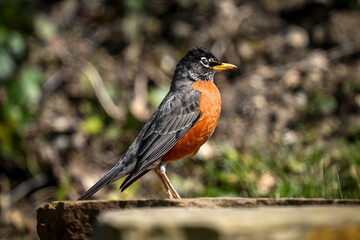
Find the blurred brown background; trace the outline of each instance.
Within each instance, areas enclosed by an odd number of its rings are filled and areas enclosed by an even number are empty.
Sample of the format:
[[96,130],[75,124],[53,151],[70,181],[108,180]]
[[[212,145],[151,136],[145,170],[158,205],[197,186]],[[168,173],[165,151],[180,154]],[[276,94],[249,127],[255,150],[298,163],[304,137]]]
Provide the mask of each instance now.
[[[216,74],[216,83],[222,95],[222,112],[217,129],[211,139],[193,159],[186,159],[169,165],[168,174],[183,197],[218,196],[360,198],[360,4],[358,0],[234,1],[187,0],[169,1],[160,0],[92,1],[30,1],[0,1],[0,170],[1,204],[0,239],[36,239],[36,206],[54,200],[74,200],[101,177],[117,160],[133,140],[145,122],[166,94],[176,63],[190,48],[201,45],[211,49],[219,60],[237,65],[239,70]],[[150,172],[122,194],[117,190],[122,181],[97,193],[93,199],[166,198],[157,178]]]

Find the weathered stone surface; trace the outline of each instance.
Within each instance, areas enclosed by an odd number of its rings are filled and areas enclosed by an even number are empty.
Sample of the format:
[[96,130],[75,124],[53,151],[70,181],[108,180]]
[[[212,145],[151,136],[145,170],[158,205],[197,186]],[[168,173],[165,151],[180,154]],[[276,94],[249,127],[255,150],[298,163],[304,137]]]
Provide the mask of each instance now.
[[220,209],[198,208],[181,209],[177,208],[147,209],[134,209],[110,211],[103,213],[99,216],[99,223],[94,236],[95,240],[131,239],[144,240],[152,239],[163,240],[171,239],[172,240],[205,239],[222,240],[235,239],[240,240],[244,239],[263,240],[269,239],[274,240],[283,240],[307,239],[311,240],[332,239],[360,239],[360,207],[317,207],[313,206],[299,207],[278,207],[240,208],[224,208]]
[[40,206],[37,210],[37,229],[40,239],[85,239],[93,235],[93,225],[98,215],[102,212],[113,209],[131,209],[164,207],[191,208],[238,208],[262,206],[298,206],[315,205],[320,206],[335,205],[349,205],[360,206],[360,200],[343,200],[321,199],[268,199],[260,198],[256,199],[248,198],[200,198],[196,199],[182,199],[178,200],[162,199],[137,200],[123,201],[81,201],[75,202],[67,201],[51,203]]

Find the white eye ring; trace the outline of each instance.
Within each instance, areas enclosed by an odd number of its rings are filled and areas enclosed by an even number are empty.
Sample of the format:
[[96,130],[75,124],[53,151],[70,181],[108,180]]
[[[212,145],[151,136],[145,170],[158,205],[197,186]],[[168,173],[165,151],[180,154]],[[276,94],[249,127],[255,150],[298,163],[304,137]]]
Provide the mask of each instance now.
[[202,57],[200,62],[206,67],[209,67],[209,61],[206,57]]

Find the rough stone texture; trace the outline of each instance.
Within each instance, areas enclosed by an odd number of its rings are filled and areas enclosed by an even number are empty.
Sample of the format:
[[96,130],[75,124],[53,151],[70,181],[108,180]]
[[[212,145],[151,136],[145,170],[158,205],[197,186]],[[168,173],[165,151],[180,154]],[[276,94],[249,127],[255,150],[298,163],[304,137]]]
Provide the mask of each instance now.
[[[256,199],[246,198],[200,198],[196,199],[182,199],[178,200],[162,199],[137,200],[123,201],[80,201],[76,202],[70,201],[55,202],[46,204],[41,206],[37,209],[37,229],[40,239],[85,239],[93,235],[93,226],[99,214],[107,210],[117,209],[159,208],[157,207],[167,208],[171,207],[184,208],[241,208],[245,211],[246,207],[267,206],[298,206],[315,205],[320,206],[337,205],[360,206],[360,200],[344,200],[322,199],[268,199],[260,198]],[[356,207],[358,214],[360,216],[360,207]]]
[[109,211],[102,213],[99,217],[99,223],[95,233],[94,240],[133,239],[141,240],[154,239],[158,240],[162,239],[181,240],[203,239],[210,240],[226,240],[235,239],[240,240],[244,239],[263,240],[269,239],[274,240],[284,240],[307,239],[311,240],[332,239],[360,239],[360,207],[318,207],[312,206],[300,207],[280,207],[241,208],[224,208],[220,209],[198,208],[181,209],[177,208],[145,209],[141,210],[137,209]]

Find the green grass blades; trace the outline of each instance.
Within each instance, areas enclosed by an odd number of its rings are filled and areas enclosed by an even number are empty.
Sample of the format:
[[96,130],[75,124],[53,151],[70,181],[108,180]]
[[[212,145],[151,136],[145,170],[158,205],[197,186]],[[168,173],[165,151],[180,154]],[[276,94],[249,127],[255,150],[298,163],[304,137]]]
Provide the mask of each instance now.
[[354,141],[352,142],[337,142],[326,145],[322,144],[316,144],[304,146],[273,146],[271,150],[254,149],[249,153],[240,153],[228,146],[219,146],[217,150],[221,153],[215,158],[211,160],[207,160],[203,165],[205,169],[204,178],[204,188],[203,196],[230,196],[253,197],[294,197],[317,198],[350,198],[355,199],[360,197],[360,141]]

